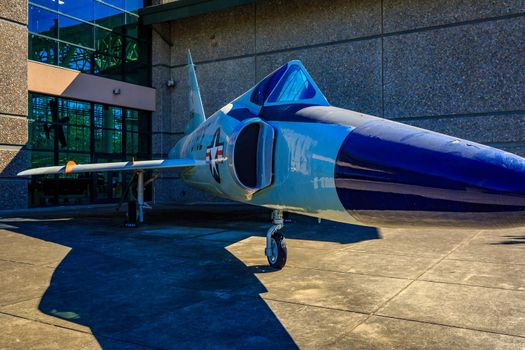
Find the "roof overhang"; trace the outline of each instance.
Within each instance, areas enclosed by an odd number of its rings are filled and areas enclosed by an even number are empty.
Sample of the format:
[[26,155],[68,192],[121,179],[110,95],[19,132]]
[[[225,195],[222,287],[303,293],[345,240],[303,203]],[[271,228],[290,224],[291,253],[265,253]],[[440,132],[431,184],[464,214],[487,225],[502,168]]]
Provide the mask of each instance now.
[[141,9],[139,13],[144,24],[148,25],[165,22],[173,21],[188,17],[201,15],[207,13],[221,10],[232,7],[255,2],[257,0],[177,0],[172,2],[160,5],[151,6]]

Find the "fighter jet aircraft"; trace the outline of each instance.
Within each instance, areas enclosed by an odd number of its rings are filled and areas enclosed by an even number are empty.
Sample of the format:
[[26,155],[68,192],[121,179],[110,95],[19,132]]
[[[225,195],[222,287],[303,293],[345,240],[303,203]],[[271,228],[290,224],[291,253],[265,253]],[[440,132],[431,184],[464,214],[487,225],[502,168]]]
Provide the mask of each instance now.
[[251,89],[207,118],[203,108],[194,65],[188,52],[191,118],[186,128],[186,134],[169,152],[168,159],[143,161],[78,165],[71,161],[67,165],[26,170],[17,175],[22,176],[49,174],[110,171],[133,171],[138,173],[138,218],[142,222],[144,171],[150,169],[179,168],[182,179],[191,186],[224,198],[273,209],[273,224],[267,232],[265,253],[271,266],[281,268],[285,265],[287,254],[286,244],[281,231],[283,227],[283,212],[291,212],[346,223],[380,226],[457,226],[478,227],[523,225],[525,221],[525,159],[491,147],[380,118],[331,106],[300,61],[291,61],[276,70]]

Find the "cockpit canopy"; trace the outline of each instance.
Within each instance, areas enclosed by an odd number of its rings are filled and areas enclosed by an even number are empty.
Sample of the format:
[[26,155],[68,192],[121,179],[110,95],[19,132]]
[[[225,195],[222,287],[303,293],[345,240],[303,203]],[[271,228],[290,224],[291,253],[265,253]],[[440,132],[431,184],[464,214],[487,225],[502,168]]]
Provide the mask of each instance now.
[[249,96],[249,102],[261,107],[266,106],[282,105],[301,104],[328,106],[329,104],[325,97],[319,89],[300,61],[295,60],[288,63],[278,69],[266,77],[248,92],[248,96],[242,96],[246,98]]

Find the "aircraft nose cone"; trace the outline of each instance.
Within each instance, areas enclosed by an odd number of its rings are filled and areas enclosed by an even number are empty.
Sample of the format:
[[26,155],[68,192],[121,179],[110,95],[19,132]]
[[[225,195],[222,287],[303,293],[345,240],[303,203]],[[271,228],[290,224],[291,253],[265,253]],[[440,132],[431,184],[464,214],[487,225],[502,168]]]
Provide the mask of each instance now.
[[[521,222],[525,224],[525,159],[516,155],[490,147],[422,129],[378,118],[360,125],[350,132],[340,148],[335,167],[335,180],[337,192],[341,202],[348,211],[384,212],[388,211],[397,213],[418,212],[434,213],[438,212],[457,213],[491,213],[520,212]],[[472,216],[474,221],[479,217]]]
[[413,174],[418,174],[444,181],[451,181],[482,189],[512,193],[525,193],[525,158],[494,148],[426,130],[388,121],[381,120],[365,124],[355,129],[346,141],[347,156],[358,161],[379,166],[386,170],[399,170]]

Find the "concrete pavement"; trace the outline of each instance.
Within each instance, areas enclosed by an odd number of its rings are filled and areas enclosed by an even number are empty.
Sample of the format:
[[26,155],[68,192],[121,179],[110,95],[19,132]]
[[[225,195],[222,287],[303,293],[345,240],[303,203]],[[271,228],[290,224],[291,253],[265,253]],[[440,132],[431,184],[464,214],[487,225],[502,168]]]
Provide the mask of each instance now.
[[287,266],[281,272],[268,269],[264,254],[264,233],[268,225],[267,212],[239,207],[193,209],[160,208],[146,214],[148,223],[137,229],[121,228],[122,215],[103,208],[92,213],[78,212],[0,218],[0,349],[100,349],[266,348],[421,349],[525,349],[525,229],[479,230],[433,229],[380,229],[317,221],[310,218],[294,217],[295,223],[285,226],[289,254]]

